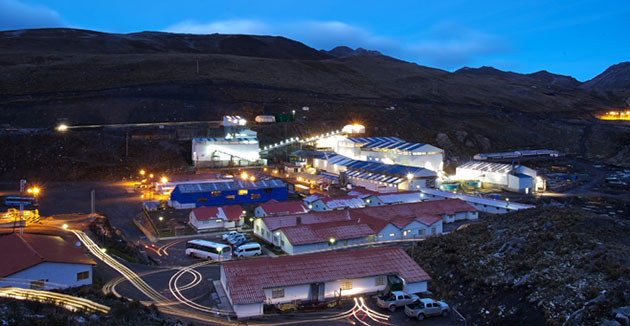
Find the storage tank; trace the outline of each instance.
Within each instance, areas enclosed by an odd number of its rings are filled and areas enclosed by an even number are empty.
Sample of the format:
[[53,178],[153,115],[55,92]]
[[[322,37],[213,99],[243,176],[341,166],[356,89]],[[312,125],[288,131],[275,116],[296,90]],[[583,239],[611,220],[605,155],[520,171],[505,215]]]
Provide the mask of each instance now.
[[258,123],[272,123],[276,122],[276,120],[275,116],[269,115],[258,115],[257,117],[256,115],[255,121]]

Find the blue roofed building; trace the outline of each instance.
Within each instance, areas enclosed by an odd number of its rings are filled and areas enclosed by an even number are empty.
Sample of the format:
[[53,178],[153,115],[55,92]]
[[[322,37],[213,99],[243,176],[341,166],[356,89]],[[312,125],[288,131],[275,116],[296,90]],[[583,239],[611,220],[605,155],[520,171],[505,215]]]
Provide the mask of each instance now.
[[278,179],[254,181],[235,180],[228,182],[214,182],[196,183],[178,184],[171,193],[169,200],[169,206],[178,209],[190,209],[198,207],[209,206],[240,205],[244,204],[268,202],[269,200],[283,201],[287,200],[287,186],[283,181]]
[[[434,171],[441,171],[443,168],[443,162],[444,150],[428,144],[407,142],[397,137],[353,137],[335,136],[334,141],[331,149],[336,153],[353,160],[357,160],[389,164],[396,164],[424,168]],[[324,142],[331,146],[330,139]]]

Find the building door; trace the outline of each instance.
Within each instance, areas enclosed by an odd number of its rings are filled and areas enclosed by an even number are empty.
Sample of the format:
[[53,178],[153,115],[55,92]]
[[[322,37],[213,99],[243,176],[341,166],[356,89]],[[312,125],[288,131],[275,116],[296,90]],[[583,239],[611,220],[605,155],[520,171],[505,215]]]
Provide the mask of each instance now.
[[323,301],[324,299],[324,283],[311,283],[310,286],[311,300],[314,301]]

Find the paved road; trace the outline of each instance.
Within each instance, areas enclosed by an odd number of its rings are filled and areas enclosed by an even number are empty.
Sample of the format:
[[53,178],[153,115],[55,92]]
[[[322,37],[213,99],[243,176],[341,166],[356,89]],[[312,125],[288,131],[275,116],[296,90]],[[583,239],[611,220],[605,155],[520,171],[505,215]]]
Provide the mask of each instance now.
[[45,216],[58,214],[77,213],[90,213],[91,208],[90,201],[91,191],[95,189],[95,208],[96,212],[105,215],[109,220],[112,225],[120,229],[127,237],[128,241],[134,241],[143,236],[141,232],[135,225],[132,220],[141,210],[142,200],[138,193],[128,193],[129,186],[119,182],[101,181],[103,182],[54,182],[43,185],[42,195],[40,199],[40,215]]

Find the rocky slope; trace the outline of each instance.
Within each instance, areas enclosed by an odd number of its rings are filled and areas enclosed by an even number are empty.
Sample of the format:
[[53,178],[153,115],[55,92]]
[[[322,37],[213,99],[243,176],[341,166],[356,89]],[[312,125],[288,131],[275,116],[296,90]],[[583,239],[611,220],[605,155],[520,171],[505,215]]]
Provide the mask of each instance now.
[[469,325],[598,325],[605,320],[614,318],[614,309],[630,305],[630,263],[627,259],[630,252],[630,239],[626,236],[630,229],[630,217],[626,211],[621,218],[595,215],[579,210],[554,207],[550,207],[488,217],[479,223],[445,236],[428,239],[409,252],[434,279],[430,286],[440,298],[446,299],[467,317]]
[[607,90],[630,90],[630,62],[623,62],[611,66],[594,78],[586,82],[582,85],[583,89],[604,91]]
[[[474,153],[529,148],[550,148],[620,165],[629,164],[628,151],[622,146],[630,134],[627,126],[602,124],[592,117],[594,113],[625,107],[627,97],[613,92],[595,92],[575,86],[576,81],[568,77],[541,72],[525,75],[499,71],[491,68],[465,69],[452,73],[362,51],[342,48],[338,58],[308,47],[303,44],[280,37],[229,35],[194,35],[146,32],[129,34],[112,34],[70,29],[21,30],[0,33],[0,121],[13,127],[52,128],[61,117],[73,124],[91,124],[204,120],[216,120],[225,114],[241,114],[251,121],[256,115],[285,112],[305,106],[311,109],[298,115],[299,124],[289,127],[289,135],[279,134],[277,128],[260,128],[263,144],[279,141],[284,136],[298,136],[340,127],[349,122],[363,122],[367,127],[368,135],[390,135],[413,141],[436,144],[446,149],[447,157],[453,164],[468,160]],[[15,168],[15,162],[7,158],[28,156],[32,141],[2,149],[0,164],[10,171]],[[183,146],[178,152],[187,152],[186,144],[171,143],[167,146]],[[81,148],[67,156],[76,157],[87,148]],[[171,160],[186,161],[185,155]],[[50,146],[44,136],[42,146]],[[121,151],[119,147],[104,150]]]

